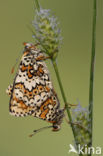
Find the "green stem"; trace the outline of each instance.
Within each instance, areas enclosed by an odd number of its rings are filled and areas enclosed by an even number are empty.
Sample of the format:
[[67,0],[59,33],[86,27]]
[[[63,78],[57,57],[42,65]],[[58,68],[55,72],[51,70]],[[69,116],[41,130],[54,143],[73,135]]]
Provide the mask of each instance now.
[[92,135],[93,131],[93,95],[94,81],[94,69],[95,65],[94,67],[95,63],[95,52],[96,38],[96,12],[97,14],[96,0],[93,0],[93,4],[94,2],[93,7],[93,20],[92,35],[92,45],[91,56],[91,60],[90,75],[90,79],[89,94],[89,113],[90,111],[89,117],[91,121],[91,132],[90,136],[91,140],[90,146],[92,146],[93,134]]
[[73,123],[72,120],[71,114],[68,106],[68,102],[65,95],[62,83],[60,77],[58,69],[56,62],[56,61],[51,59],[52,61],[52,62],[56,75],[59,85],[62,96],[65,104],[65,108],[67,112],[68,117],[71,124],[72,131],[75,139],[75,143],[76,141],[76,134],[74,126],[72,123]]
[[35,0],[35,4],[37,9],[38,9],[38,12],[40,10],[40,6],[38,0]]

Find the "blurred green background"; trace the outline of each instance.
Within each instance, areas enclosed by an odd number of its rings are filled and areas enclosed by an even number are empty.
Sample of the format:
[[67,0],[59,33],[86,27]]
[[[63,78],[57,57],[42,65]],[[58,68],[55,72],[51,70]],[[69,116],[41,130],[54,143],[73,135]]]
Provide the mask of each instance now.
[[[33,19],[34,15],[34,0],[5,0],[0,0],[0,69],[1,73],[0,90],[0,107],[1,105],[0,114],[0,155],[3,156],[35,156],[33,155],[42,156],[58,156],[56,155],[63,156],[75,156],[75,154],[68,154],[69,144],[73,144],[73,138],[70,126],[64,121],[62,125],[62,129],[58,132],[54,133],[49,129],[37,134],[32,139],[27,136],[35,129],[48,125],[48,123],[32,117],[21,118],[17,118],[9,115],[9,98],[6,94],[5,91],[9,84],[12,83],[14,76],[10,74],[11,68],[15,63],[16,59],[20,53],[23,49],[22,42],[33,42],[32,35],[30,31],[27,27],[27,25],[30,25]],[[51,10],[58,18],[60,22],[60,26],[62,29],[63,40],[63,44],[58,57],[58,65],[66,96],[68,98],[68,102],[76,104],[78,98],[82,106],[87,106],[88,104],[89,77],[91,49],[92,20],[92,16],[93,0],[40,0],[41,5],[45,8],[53,9]],[[103,125],[102,121],[103,117],[103,54],[103,0],[98,0],[97,27],[96,50],[95,80],[94,85],[94,140],[93,145],[102,147],[103,143],[102,139]],[[53,82],[61,102],[61,107],[63,107],[63,103],[61,95],[52,65],[49,61],[47,61],[48,67],[50,71]]]

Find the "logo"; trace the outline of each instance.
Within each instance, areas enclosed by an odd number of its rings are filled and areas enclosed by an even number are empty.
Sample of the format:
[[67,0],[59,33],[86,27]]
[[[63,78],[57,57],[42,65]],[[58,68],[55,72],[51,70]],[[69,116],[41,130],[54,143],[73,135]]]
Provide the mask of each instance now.
[[[70,153],[82,154],[83,155],[92,153],[92,154],[100,155],[102,153],[102,148],[98,146],[98,147],[87,147],[87,145],[84,146],[83,147],[79,143],[77,149],[75,149],[75,147],[72,144],[69,145],[70,146],[70,148],[68,152],[70,154]],[[78,149],[78,150],[77,150]]]

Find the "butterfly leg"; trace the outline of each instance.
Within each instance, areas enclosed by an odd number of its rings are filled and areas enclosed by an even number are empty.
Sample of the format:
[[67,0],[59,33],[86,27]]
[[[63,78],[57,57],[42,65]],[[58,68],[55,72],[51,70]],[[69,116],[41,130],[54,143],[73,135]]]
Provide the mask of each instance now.
[[[69,109],[72,109],[70,108],[78,106],[78,104],[73,104],[67,103]],[[65,110],[67,106],[65,104],[64,108]]]
[[54,89],[52,90],[54,95],[57,97],[57,94]]
[[65,118],[66,122],[70,125],[78,126],[80,128],[86,130],[84,131],[88,131],[88,129],[87,129],[79,123],[77,122],[71,122],[67,119],[66,115]]
[[45,60],[52,58],[49,56],[38,56],[36,59],[36,61]]

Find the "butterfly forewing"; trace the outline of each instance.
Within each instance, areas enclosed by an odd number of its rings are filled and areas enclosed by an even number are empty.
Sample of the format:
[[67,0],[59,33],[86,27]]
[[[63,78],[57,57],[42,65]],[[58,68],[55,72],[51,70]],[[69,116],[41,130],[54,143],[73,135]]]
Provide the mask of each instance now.
[[43,59],[40,59],[44,57],[43,53],[36,49],[29,49],[25,48],[24,51],[23,56],[22,56],[18,71],[14,80],[13,87],[11,90],[10,107],[10,112],[12,115],[19,116],[23,116],[32,115],[34,116],[53,123],[55,120],[59,107],[59,101],[56,94],[55,94],[52,83],[50,79],[50,77],[49,72],[45,63]]

